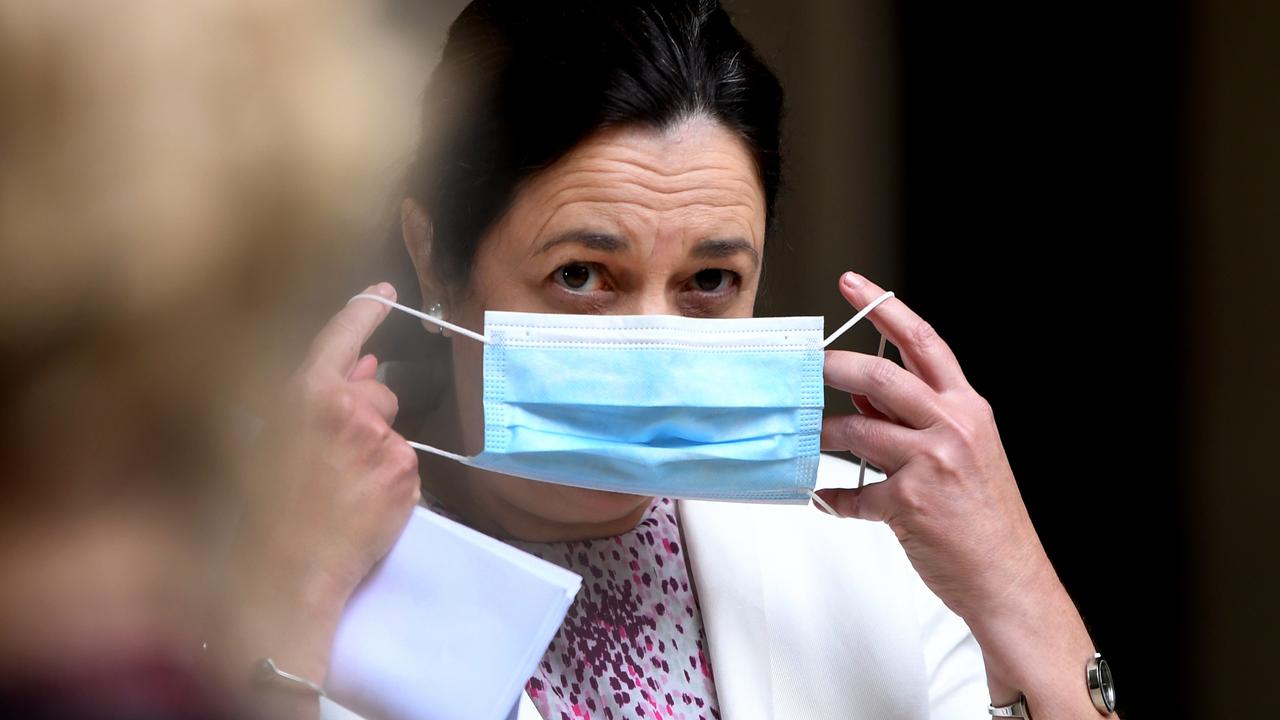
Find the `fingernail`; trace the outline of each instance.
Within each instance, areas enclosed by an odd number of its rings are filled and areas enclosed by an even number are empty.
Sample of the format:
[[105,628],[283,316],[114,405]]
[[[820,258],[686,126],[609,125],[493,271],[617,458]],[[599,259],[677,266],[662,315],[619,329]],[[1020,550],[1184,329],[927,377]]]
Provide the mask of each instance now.
[[850,289],[857,289],[866,283],[865,278],[851,271],[842,274],[841,282]]
[[372,287],[372,292],[380,296],[390,299],[395,299],[396,295],[394,287],[385,282],[381,282]]

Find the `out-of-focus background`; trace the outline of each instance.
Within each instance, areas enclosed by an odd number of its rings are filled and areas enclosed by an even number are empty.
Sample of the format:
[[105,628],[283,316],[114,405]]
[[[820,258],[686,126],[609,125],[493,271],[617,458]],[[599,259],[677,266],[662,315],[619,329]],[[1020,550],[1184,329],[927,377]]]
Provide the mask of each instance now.
[[[1259,0],[1178,0],[1166,3],[985,6],[893,3],[888,0],[725,0],[737,23],[779,74],[788,93],[785,187],[761,314],[822,314],[834,325],[850,314],[833,288],[840,272],[851,267],[896,290],[953,345],[974,386],[992,402],[1024,496],[1050,555],[1116,673],[1122,711],[1127,718],[1270,717],[1280,706],[1269,690],[1280,640],[1275,441],[1280,362],[1274,325],[1280,259],[1280,5]],[[4,350],[0,585],[0,675],[23,657],[53,658],[158,636],[171,646],[195,646],[201,576],[220,480],[236,460],[227,409],[260,400],[322,320],[355,291],[345,279],[367,272],[394,204],[395,179],[412,150],[415,104],[461,0],[390,0],[360,6],[331,2],[51,2],[0,2],[0,338]],[[876,339],[865,327],[842,343],[870,351]]]

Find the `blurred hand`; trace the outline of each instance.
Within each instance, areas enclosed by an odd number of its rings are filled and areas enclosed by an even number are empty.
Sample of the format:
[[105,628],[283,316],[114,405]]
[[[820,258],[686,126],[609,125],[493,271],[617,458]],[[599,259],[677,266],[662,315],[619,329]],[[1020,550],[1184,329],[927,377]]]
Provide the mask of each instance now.
[[[375,377],[378,361],[371,355],[359,355],[362,346],[390,312],[387,306],[367,300],[355,300],[334,316],[316,337],[308,356],[286,390],[285,424],[275,436],[284,443],[286,466],[294,486],[287,513],[275,520],[293,536],[309,539],[308,558],[316,570],[328,574],[338,587],[352,590],[386,553],[400,534],[421,494],[416,453],[391,427],[398,410],[397,397]],[[365,291],[394,300],[394,289],[381,283]]]
[[[1000,440],[989,404],[969,386],[951,350],[918,315],[897,299],[889,299],[870,314],[871,321],[901,352],[905,369],[888,360],[854,352],[827,351],[824,372],[827,386],[850,392],[861,414],[823,420],[822,449],[849,451],[883,470],[889,480],[858,489],[824,490],[819,493],[840,515],[889,523],[924,582],[955,612],[967,620],[991,615],[1012,592],[1025,597],[1032,579],[1042,577],[1049,564],[1028,516]],[[884,291],[852,272],[841,278],[840,291],[855,308],[864,307]]]
[[[268,423],[261,442],[264,470],[251,487],[235,564],[237,602],[248,612],[246,646],[242,656],[272,657],[280,667],[320,683],[327,671],[328,654],[340,615],[352,591],[397,540],[421,495],[416,454],[391,427],[399,406],[394,393],[375,379],[376,359],[359,351],[389,312],[384,304],[355,299],[332,318],[315,339],[306,360],[288,384],[278,416]],[[394,300],[394,290],[385,283],[365,290]]]

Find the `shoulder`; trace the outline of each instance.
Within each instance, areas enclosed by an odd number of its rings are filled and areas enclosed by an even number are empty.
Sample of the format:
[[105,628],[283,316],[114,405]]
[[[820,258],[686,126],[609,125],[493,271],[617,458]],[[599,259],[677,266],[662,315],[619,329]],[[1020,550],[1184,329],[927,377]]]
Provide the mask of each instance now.
[[[950,613],[921,580],[891,528],[884,523],[833,517],[813,506],[680,501],[682,530],[694,575],[705,575],[709,570],[724,581],[719,585],[741,591],[744,577],[761,571],[772,581],[829,593],[834,597],[857,597],[861,611],[869,617],[895,618],[928,632],[939,616]],[[857,487],[860,465],[825,454],[820,459],[817,487]],[[865,475],[865,484],[885,481],[884,473],[868,468]]]
[[[842,574],[856,583],[858,578],[873,579],[880,587],[890,583],[901,589],[915,581],[915,574],[894,534],[886,524],[831,517],[812,505],[787,505],[691,501],[680,501],[681,530],[697,543],[691,549],[691,562],[698,564],[697,549],[710,552],[713,547],[716,557],[726,560],[745,554],[743,558],[753,563],[769,557],[777,558],[777,568],[790,575],[803,575],[817,571]],[[859,465],[824,453],[820,458],[817,487],[855,487],[858,481]],[[846,561],[835,567],[819,567],[815,561],[838,552]],[[884,474],[867,468],[866,483],[884,481]]]
[[[930,593],[910,563],[892,530],[885,524],[829,516],[812,506],[680,501],[680,513],[684,543],[707,630],[720,693],[744,708],[768,704],[778,716],[834,717],[852,714],[929,717],[935,671],[958,643],[966,643],[967,628]],[[824,454],[819,465],[818,487],[856,487],[859,465]],[[866,482],[882,481],[885,476],[868,468]],[[964,678],[976,677],[966,654]],[[832,696],[831,686],[844,690]]]

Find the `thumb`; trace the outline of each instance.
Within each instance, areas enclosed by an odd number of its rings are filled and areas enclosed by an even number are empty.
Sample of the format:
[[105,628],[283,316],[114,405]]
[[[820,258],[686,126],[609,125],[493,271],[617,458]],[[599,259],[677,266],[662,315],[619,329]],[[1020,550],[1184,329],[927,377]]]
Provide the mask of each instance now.
[[378,362],[375,356],[371,354],[366,354],[359,359],[353,368],[348,378],[349,382],[358,382],[375,378]]
[[886,521],[890,515],[889,483],[893,480],[889,480],[868,485],[861,488],[827,488],[815,491],[826,502],[842,517],[881,522]]

